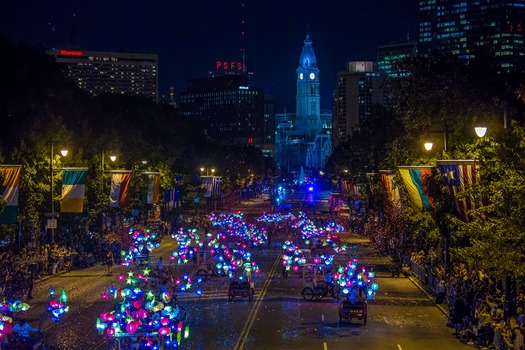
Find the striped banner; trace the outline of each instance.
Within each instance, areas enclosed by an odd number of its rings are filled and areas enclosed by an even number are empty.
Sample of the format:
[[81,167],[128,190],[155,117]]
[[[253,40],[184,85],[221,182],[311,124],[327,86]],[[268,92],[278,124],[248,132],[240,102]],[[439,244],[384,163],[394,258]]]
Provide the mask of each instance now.
[[408,193],[409,198],[412,204],[417,208],[422,210],[434,208],[434,203],[432,198],[428,196],[425,183],[426,179],[432,175],[433,166],[399,166],[398,169],[402,179],[404,186]]
[[[439,169],[443,183],[448,189],[450,194],[454,200],[457,210],[466,222],[470,222],[474,220],[474,216],[470,214],[471,210],[482,208],[483,204],[482,201],[477,201],[470,195],[460,199],[456,195],[470,188],[479,182],[479,174],[477,171],[478,167],[474,160],[437,160],[437,165]],[[486,219],[488,214],[482,213],[481,218]]]
[[389,170],[381,170],[379,171],[381,178],[385,203],[385,210],[388,211],[399,208],[400,204],[400,199],[399,188],[393,184],[393,180],[396,175]]
[[158,172],[145,172],[142,174],[148,175],[148,185],[147,200],[147,204],[158,204],[159,202],[160,186],[160,173]]
[[132,170],[121,170],[117,171],[112,171],[111,184],[109,199],[109,207],[124,207],[128,206],[129,202],[129,193],[132,174]]
[[2,165],[0,168],[0,172],[4,179],[2,184],[3,190],[2,196],[0,197],[6,201],[6,205],[0,213],[0,224],[16,224],[18,209],[19,185],[21,170],[21,165]]
[[88,168],[65,168],[63,171],[63,175],[62,194],[60,204],[60,212],[68,212],[81,213],[83,210],[83,205],[87,172]]
[[202,176],[201,179],[201,187],[205,188],[206,190],[204,197],[215,197],[220,195],[222,190],[221,188],[222,186],[222,177],[214,176]]

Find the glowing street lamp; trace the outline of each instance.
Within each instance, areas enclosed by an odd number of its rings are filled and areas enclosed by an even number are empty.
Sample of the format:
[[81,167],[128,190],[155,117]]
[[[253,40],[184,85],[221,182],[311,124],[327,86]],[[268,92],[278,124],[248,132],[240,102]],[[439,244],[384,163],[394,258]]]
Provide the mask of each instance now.
[[215,168],[212,168],[200,167],[201,174],[202,176],[204,172],[206,172],[206,176],[209,176],[211,171],[212,176],[215,172]]
[[424,144],[424,148],[428,151],[430,151],[433,147],[433,143],[431,142],[425,142]]
[[[54,158],[54,146],[53,142],[51,142],[50,153],[50,186],[51,208],[51,220],[55,220],[53,224],[51,224],[49,228],[51,229],[51,243],[54,243],[55,230],[56,224],[55,212],[54,203],[54,166],[53,162]],[[65,157],[68,153],[68,149],[61,149],[60,154]]]
[[[102,172],[105,172],[105,153],[103,149],[101,156],[101,166]],[[109,156],[109,158],[111,162],[115,162],[117,158],[117,157],[113,154]]]

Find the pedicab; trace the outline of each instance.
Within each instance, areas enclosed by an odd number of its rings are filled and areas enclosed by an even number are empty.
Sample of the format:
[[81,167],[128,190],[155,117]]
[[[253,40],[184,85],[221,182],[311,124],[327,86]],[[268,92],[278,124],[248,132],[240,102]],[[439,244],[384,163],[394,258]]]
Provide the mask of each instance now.
[[338,268],[339,276],[339,284],[342,285],[342,293],[346,299],[339,304],[339,324],[344,320],[352,321],[353,317],[363,321],[364,326],[367,322],[367,300],[373,299],[378,288],[378,284],[372,281],[376,272],[370,271],[366,272],[366,268],[362,267],[358,268],[357,259],[347,262],[346,266]]
[[364,299],[358,299],[354,300],[345,300],[340,303],[339,310],[339,323],[343,323],[343,320],[348,320],[350,323],[353,318],[357,318],[359,320],[363,320],[363,324],[366,325],[367,321],[367,301]]
[[301,293],[305,301],[310,301],[314,299],[320,300],[327,296],[331,296],[335,299],[339,299],[340,293],[340,286],[336,283],[327,283],[326,276],[326,270],[316,264],[303,264],[303,275],[304,287]]
[[245,298],[247,297],[250,302],[253,300],[254,292],[254,282],[246,280],[232,280],[229,285],[228,298],[230,302],[233,301],[234,297],[237,296]]
[[214,276],[219,276],[217,267],[216,265],[217,263],[214,257],[207,258],[207,255],[210,254],[207,250],[199,250],[196,254],[199,265],[197,272],[197,276],[202,277],[200,278],[206,279],[210,278]]

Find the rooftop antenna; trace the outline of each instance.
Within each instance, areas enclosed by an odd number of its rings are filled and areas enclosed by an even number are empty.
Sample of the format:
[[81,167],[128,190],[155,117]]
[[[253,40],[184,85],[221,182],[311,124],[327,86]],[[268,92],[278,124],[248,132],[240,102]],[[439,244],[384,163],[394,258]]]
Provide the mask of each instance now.
[[77,14],[75,9],[73,9],[72,17],[71,20],[71,24],[69,34],[70,35],[69,39],[71,47],[75,47],[74,46],[76,42],[76,36],[77,32],[76,23],[76,16]]
[[241,2],[241,46],[240,50],[242,55],[242,71],[244,76],[246,73],[246,60],[245,39],[245,22],[246,24],[245,17],[245,2]]

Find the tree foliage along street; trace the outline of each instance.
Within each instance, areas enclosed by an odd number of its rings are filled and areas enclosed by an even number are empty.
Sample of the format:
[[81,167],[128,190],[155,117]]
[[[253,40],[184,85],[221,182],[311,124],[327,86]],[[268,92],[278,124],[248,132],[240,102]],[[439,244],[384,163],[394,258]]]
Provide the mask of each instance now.
[[[118,169],[133,170],[129,207],[122,210],[127,215],[133,208],[146,209],[146,205],[141,201],[141,196],[147,189],[146,177],[141,174],[146,171],[159,171],[161,175],[161,199],[165,190],[178,186],[181,190],[182,202],[193,207],[193,199],[202,195],[204,191],[200,187],[200,167],[205,165],[216,169],[216,175],[224,177],[224,191],[238,191],[252,178],[259,182],[266,174],[266,169],[272,164],[256,147],[221,145],[206,137],[200,125],[185,118],[173,107],[162,103],[156,104],[147,98],[112,95],[104,95],[93,97],[82,91],[66,79],[51,57],[35,49],[20,45],[15,45],[0,35],[0,49],[3,53],[0,86],[3,98],[0,104],[0,161],[4,164],[21,164],[23,168],[19,188],[19,220],[24,228],[35,228],[44,231],[45,213],[50,211],[51,144],[53,147],[53,177],[55,202],[58,209],[62,167],[89,167],[83,215],[65,214],[60,219],[65,226],[82,233],[91,227],[100,228],[104,213],[108,211],[108,200],[111,174],[107,171]],[[14,232],[15,227],[2,225],[0,239]],[[60,156],[60,148],[66,148],[70,151],[66,157]],[[113,163],[109,159],[109,155],[117,155],[117,160]]]
[[[400,212],[385,216],[386,225],[400,228],[390,230],[394,240],[415,251],[440,246],[445,260],[445,244],[449,244],[453,263],[467,262],[470,269],[478,269],[495,277],[510,275],[525,277],[525,224],[524,162],[525,132],[523,125],[525,75],[522,67],[513,72],[501,72],[488,57],[482,56],[469,62],[442,55],[428,57],[416,57],[401,63],[401,69],[410,73],[402,78],[387,78],[384,85],[387,95],[392,98],[392,109],[375,108],[349,141],[334,151],[330,164],[332,173],[338,176],[351,178],[352,182],[367,182],[363,175],[383,169],[396,170],[399,165],[435,165],[435,159],[473,159],[479,161],[481,182],[464,192],[463,196],[472,195],[488,204],[483,210],[488,213],[489,220],[478,219],[466,224],[459,216],[437,169],[426,184],[435,202],[435,210],[422,211],[412,208],[406,199]],[[382,193],[376,190],[370,197],[369,204],[374,203],[376,210],[384,211]],[[476,138],[474,124],[485,124],[490,132],[482,139]],[[428,153],[422,148],[425,140],[431,140],[436,146]],[[502,129],[504,113],[514,123],[506,130]],[[349,169],[351,173],[344,175],[343,169]],[[447,135],[447,151],[443,143]]]

